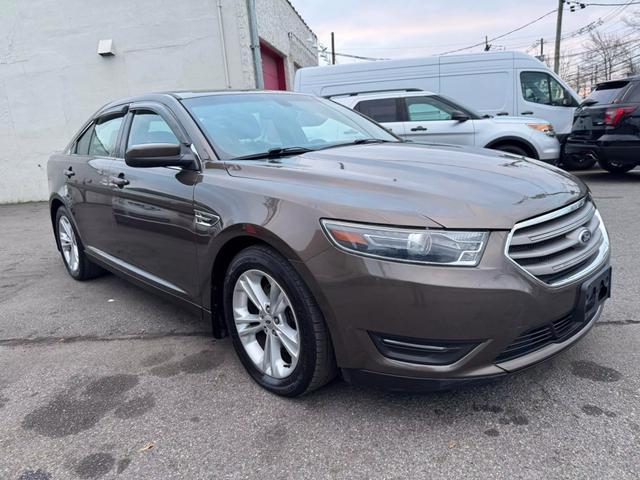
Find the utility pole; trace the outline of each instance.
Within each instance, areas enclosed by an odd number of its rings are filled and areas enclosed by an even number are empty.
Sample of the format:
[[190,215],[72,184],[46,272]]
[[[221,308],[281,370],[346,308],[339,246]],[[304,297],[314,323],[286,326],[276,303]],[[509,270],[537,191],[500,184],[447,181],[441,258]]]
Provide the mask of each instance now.
[[540,41],[540,57],[541,61],[544,61],[544,38],[541,38]]
[[565,0],[558,0],[558,6],[556,28],[555,46],[554,59],[554,71],[556,74],[559,72],[560,60],[560,49],[562,26],[562,21],[563,9]]
[[331,32],[331,42],[332,60],[332,65],[335,65],[336,61],[335,46],[335,41],[334,32]]
[[488,36],[485,36],[485,46],[484,51],[489,51],[491,47],[492,46],[488,44]]

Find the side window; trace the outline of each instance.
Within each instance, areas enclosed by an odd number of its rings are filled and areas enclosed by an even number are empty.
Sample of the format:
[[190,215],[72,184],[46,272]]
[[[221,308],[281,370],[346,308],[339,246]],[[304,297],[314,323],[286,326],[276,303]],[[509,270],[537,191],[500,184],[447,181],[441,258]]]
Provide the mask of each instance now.
[[631,84],[631,86],[624,99],[623,100],[626,104],[626,102],[631,103],[640,103],[640,82],[636,82]]
[[450,120],[452,119],[453,108],[438,99],[434,97],[409,97],[405,99],[407,107],[408,121],[427,121]]
[[89,151],[89,146],[94,130],[94,125],[92,124],[80,137],[77,141],[75,145],[74,153],[81,155],[88,155]]
[[520,77],[523,97],[527,101],[540,104],[556,106],[577,106],[577,103],[573,97],[557,80],[547,73],[541,72],[521,72]]
[[96,122],[89,146],[88,154],[95,156],[114,156],[115,154],[117,138],[124,117],[120,116],[121,117],[112,117],[105,120],[101,119]]
[[391,98],[387,99],[368,100],[362,101],[355,105],[354,109],[380,123],[389,122],[397,122],[402,121],[397,105],[398,104],[395,98]]
[[135,112],[132,122],[127,144],[127,148],[134,145],[138,145],[160,143],[179,144],[179,141],[165,120],[161,116],[154,112],[141,110]]

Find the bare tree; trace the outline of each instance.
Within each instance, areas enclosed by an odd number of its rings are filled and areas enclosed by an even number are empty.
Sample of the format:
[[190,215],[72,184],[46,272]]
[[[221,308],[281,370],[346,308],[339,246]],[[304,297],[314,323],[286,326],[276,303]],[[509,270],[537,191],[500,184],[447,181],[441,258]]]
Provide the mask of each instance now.
[[635,71],[635,67],[634,58],[630,55],[630,51],[627,45],[619,36],[596,31],[590,33],[590,40],[584,45],[585,49],[585,53],[582,59],[582,64],[596,83],[603,80],[610,80],[616,74],[628,74],[629,70]]

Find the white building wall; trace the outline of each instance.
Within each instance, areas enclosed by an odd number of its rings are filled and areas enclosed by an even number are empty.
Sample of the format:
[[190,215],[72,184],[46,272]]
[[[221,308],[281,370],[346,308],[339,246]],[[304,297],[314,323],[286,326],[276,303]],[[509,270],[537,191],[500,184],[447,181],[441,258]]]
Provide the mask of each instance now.
[[274,49],[284,57],[285,63],[285,72],[287,89],[292,89],[295,72],[295,66],[304,67],[318,65],[318,56],[316,48],[317,39],[315,35],[287,0],[256,0],[257,23],[259,36]]
[[[48,199],[46,176],[46,160],[53,151],[62,149],[85,120],[102,105],[120,97],[154,91],[196,89],[226,89],[217,0],[114,0],[95,2],[80,0],[2,0],[0,6],[0,99],[0,203]],[[230,87],[239,89],[254,88],[255,79],[249,44],[249,34],[245,0],[220,0]],[[299,28],[300,19],[290,6],[287,10],[280,5],[276,14],[288,28]],[[112,39],[116,56],[102,57],[96,53],[100,39]],[[272,27],[264,28],[264,38],[271,43],[277,29],[275,20]],[[263,15],[275,13],[263,9]],[[276,3],[280,0],[258,0]]]

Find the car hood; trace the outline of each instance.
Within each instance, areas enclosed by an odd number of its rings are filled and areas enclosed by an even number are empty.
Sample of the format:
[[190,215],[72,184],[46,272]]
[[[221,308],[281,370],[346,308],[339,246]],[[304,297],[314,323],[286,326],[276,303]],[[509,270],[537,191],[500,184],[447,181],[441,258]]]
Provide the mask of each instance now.
[[336,147],[270,161],[227,161],[227,170],[231,176],[264,181],[251,183],[245,188],[260,189],[275,198],[296,201],[318,209],[320,215],[347,220],[409,226],[431,226],[435,223],[449,228],[509,229],[517,222],[559,208],[580,198],[587,193],[587,188],[581,181],[564,171],[535,161],[505,153],[465,147],[403,143],[388,143]]

